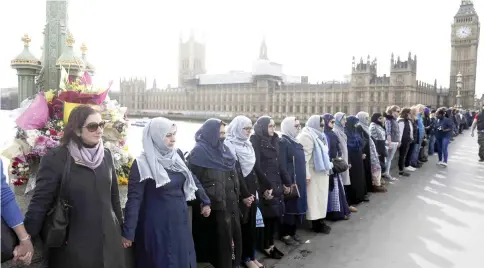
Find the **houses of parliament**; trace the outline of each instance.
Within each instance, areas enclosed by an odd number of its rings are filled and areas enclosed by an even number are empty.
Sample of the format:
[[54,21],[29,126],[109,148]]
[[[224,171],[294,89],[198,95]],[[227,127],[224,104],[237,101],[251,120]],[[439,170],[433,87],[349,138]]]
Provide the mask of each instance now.
[[127,107],[130,115],[146,116],[176,115],[182,118],[207,118],[211,117],[228,118],[241,114],[254,118],[267,114],[278,120],[290,115],[294,115],[300,118],[306,118],[311,114],[343,112],[350,114],[355,114],[360,111],[375,112],[384,110],[389,105],[410,106],[420,103],[434,107],[455,105],[458,93],[456,87],[456,75],[462,73],[463,87],[460,93],[462,108],[474,108],[477,59],[480,29],[479,20],[472,1],[463,0],[454,18],[451,35],[451,59],[450,84],[448,88],[437,87],[437,81],[425,82],[417,80],[417,72],[418,60],[416,55],[390,55],[390,75],[377,76],[378,61],[369,57],[357,59],[353,58],[351,74],[349,81],[311,84],[307,76],[297,77],[284,75],[281,64],[270,61],[266,42],[262,40],[258,58],[253,64],[251,72],[231,72],[224,74],[207,74],[205,67],[205,44],[197,41],[192,33],[188,40],[180,40],[179,46],[178,88],[158,88],[155,81],[151,88],[147,88],[146,80],[134,79],[121,79],[119,98],[121,104]]

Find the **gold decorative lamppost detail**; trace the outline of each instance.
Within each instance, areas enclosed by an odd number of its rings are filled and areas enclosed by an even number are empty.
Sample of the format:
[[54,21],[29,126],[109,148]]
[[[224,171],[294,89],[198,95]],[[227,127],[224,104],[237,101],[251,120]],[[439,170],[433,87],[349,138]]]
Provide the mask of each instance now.
[[11,67],[17,70],[18,82],[18,105],[24,100],[36,94],[37,92],[35,82],[35,78],[41,68],[41,63],[29,50],[30,42],[32,41],[28,34],[24,34],[21,40],[24,45],[23,51],[16,57],[11,61]]

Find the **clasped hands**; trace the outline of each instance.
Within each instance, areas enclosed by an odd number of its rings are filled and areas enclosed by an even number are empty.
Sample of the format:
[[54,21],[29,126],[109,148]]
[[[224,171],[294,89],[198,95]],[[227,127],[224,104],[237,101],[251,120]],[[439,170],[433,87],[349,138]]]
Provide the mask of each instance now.
[[13,260],[15,262],[21,261],[22,262],[26,265],[30,265],[34,250],[33,245],[30,238],[27,239],[22,241],[20,241],[19,245],[16,246],[13,252],[14,257]]

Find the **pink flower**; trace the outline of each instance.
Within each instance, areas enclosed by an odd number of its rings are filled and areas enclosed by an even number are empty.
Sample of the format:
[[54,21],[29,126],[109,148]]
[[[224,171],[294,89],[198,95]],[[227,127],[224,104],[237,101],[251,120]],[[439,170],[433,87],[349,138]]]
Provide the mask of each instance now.
[[48,139],[48,138],[42,135],[41,135],[37,137],[36,140],[36,144],[41,144],[41,145],[45,144]]

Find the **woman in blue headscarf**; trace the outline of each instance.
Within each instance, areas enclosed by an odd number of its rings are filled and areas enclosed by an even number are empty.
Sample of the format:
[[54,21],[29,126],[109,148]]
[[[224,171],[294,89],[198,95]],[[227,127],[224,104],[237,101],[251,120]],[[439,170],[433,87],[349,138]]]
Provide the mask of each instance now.
[[[327,218],[334,221],[343,220],[348,220],[351,213],[347,202],[345,193],[341,177],[339,173],[332,171],[329,177],[329,186],[328,209]],[[339,146],[340,142],[337,136],[333,131],[335,120],[333,115],[327,113],[323,115],[324,125],[324,133],[326,138],[328,142],[328,147],[329,151],[328,154],[330,159],[332,160],[338,157],[342,157],[342,153]]]
[[224,143],[225,133],[225,123],[218,119],[208,119],[195,134],[196,143],[189,156],[189,167],[200,181],[211,201],[211,215],[206,218],[202,216],[200,211],[196,210],[194,205],[193,220],[193,235],[198,262],[209,263],[218,268],[229,268],[239,266],[241,259],[242,245],[239,204],[240,192],[238,175],[236,169],[236,158]]
[[261,188],[260,192],[263,197],[260,207],[264,221],[263,246],[263,252],[269,257],[275,259],[281,259],[284,255],[274,244],[274,236],[278,225],[281,221],[281,218],[285,212],[284,199],[284,194],[289,192],[291,182],[287,173],[282,167],[279,156],[279,137],[275,131],[275,124],[273,119],[267,116],[262,116],[257,121],[254,128],[255,134],[251,136],[250,140],[254,149],[256,157],[256,161],[255,168],[257,176],[265,181],[269,181],[269,185],[265,185]]
[[322,131],[321,125],[322,121],[322,117],[318,115],[313,115],[308,120],[300,135],[298,137],[298,141],[302,144],[305,153],[306,171],[307,195],[308,210],[306,214],[306,219],[312,221],[312,228],[314,232],[329,234],[331,229],[324,221],[327,213],[328,203],[329,174],[333,167],[328,154],[329,150],[327,140]]
[[171,268],[185,268],[196,267],[196,258],[192,235],[191,236],[187,202],[196,198],[200,200],[204,207],[203,212],[205,217],[210,214],[210,201],[197,179],[187,167],[181,151],[175,147],[177,128],[174,122],[165,118],[159,117],[151,120],[145,127],[143,133],[143,152],[132,164],[129,176],[128,192],[123,229],[123,247],[129,247],[134,240],[136,242],[135,253],[136,267]]
[[347,192],[348,203],[351,205],[356,205],[364,201],[368,203],[369,199],[367,188],[367,183],[365,175],[365,169],[363,159],[363,152],[365,145],[363,138],[357,128],[359,120],[356,116],[348,116],[345,128],[345,133],[347,137],[348,159],[348,163],[350,166],[349,173],[351,185],[347,186]]

